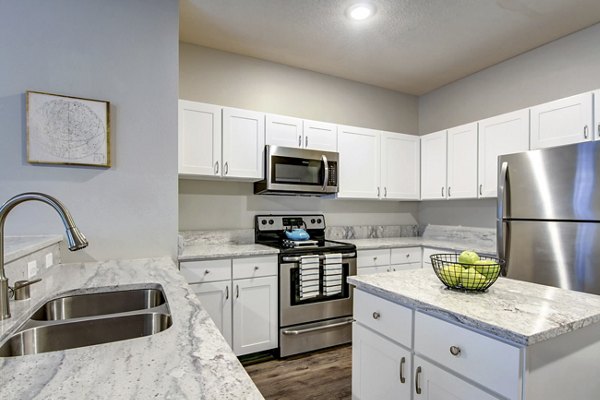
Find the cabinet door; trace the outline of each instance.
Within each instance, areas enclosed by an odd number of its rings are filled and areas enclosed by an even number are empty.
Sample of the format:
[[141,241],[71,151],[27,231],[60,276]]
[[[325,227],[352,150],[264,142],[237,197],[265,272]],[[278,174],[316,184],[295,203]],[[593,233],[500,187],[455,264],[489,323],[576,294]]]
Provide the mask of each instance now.
[[477,123],[472,123],[456,127],[448,130],[448,154],[447,187],[447,199],[477,198],[477,174],[478,158],[477,154],[478,150],[477,141]]
[[594,129],[595,137],[594,135],[595,140],[600,140],[600,90],[596,90],[593,95],[594,97]]
[[178,115],[178,174],[213,176],[219,176],[221,171],[221,107],[213,105],[183,100],[179,100]]
[[447,136],[446,131],[435,132],[421,137],[421,199],[442,199],[446,198],[447,159]]
[[409,350],[355,322],[353,326],[352,359],[352,398],[359,400],[383,400],[387,399],[404,400],[409,400],[411,396],[412,381],[410,376],[411,372],[411,355]]
[[417,356],[414,357],[415,390],[414,400],[451,400],[495,400],[500,399],[489,394],[454,375],[428,362]]
[[277,276],[234,280],[233,285],[234,290],[233,297],[233,350],[237,356],[276,348],[278,344],[278,321],[277,311],[278,305]]
[[420,140],[418,136],[388,133],[381,133],[381,180],[382,190],[381,197],[385,199],[404,199],[415,200],[420,198]]
[[531,108],[531,149],[538,149],[558,146],[591,140],[593,136],[592,131],[592,93],[586,93],[539,105]]
[[304,120],[303,130],[304,142],[304,147],[310,149],[326,151],[337,151],[337,125],[329,123],[308,120]]
[[301,119],[290,117],[270,114],[266,114],[266,119],[265,127],[266,135],[266,145],[273,145],[298,148],[303,146],[302,132],[303,128],[303,122]]
[[479,159],[478,178],[479,176],[478,195],[480,198],[491,197],[497,197],[498,157],[502,155],[521,152],[529,150],[529,109],[518,111],[497,116],[483,120],[478,122]]
[[229,345],[232,346],[232,306],[231,299],[232,295],[231,286],[231,280],[226,281],[214,282],[198,284],[190,284],[190,286],[199,299],[203,307],[208,313],[223,336]]
[[338,197],[343,198],[378,198],[381,192],[380,185],[380,144],[379,132],[369,129],[343,126],[338,127],[338,148],[340,160],[339,171],[339,190]]
[[227,108],[223,108],[223,176],[229,178],[256,179],[262,179],[263,175],[264,159],[265,132],[264,127],[265,114],[246,110]]

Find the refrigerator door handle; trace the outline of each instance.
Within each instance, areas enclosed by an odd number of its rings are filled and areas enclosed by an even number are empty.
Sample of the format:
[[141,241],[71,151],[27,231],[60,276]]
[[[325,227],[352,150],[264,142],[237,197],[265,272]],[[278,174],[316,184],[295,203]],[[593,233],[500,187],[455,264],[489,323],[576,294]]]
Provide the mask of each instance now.
[[499,258],[504,259],[505,255],[504,226],[503,220],[504,216],[505,204],[505,198],[507,182],[508,166],[508,162],[502,162],[498,183],[497,217],[497,252]]

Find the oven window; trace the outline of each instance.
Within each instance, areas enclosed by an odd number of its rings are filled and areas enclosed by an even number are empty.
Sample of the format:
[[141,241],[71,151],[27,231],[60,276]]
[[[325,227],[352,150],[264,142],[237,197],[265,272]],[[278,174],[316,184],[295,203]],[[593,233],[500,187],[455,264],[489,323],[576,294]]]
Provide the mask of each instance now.
[[323,181],[323,173],[322,162],[318,160],[313,160],[288,157],[278,157],[276,156],[271,158],[272,166],[272,174],[271,179],[272,183],[289,184],[297,184],[321,186]]

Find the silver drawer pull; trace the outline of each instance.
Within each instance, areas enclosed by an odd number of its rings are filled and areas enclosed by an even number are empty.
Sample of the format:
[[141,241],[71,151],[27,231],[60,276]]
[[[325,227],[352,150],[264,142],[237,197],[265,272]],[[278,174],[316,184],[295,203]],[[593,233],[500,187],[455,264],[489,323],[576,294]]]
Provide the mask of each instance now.
[[210,272],[210,270],[206,269],[204,273],[205,274],[209,274]]
[[588,137],[588,127],[586,124],[584,127],[584,138],[587,139]]
[[416,394],[421,394],[422,392],[421,388],[420,377],[422,370],[421,366],[419,366],[418,368],[417,366],[415,377],[415,388]]
[[457,356],[460,355],[461,351],[461,349],[457,346],[451,346],[450,348],[450,352],[453,356]]
[[259,266],[254,266],[254,269],[255,271],[259,269]]
[[373,260],[375,261],[379,258],[376,256],[372,258],[374,259]]
[[379,319],[381,315],[380,314],[379,312],[373,312],[372,317],[377,320]]

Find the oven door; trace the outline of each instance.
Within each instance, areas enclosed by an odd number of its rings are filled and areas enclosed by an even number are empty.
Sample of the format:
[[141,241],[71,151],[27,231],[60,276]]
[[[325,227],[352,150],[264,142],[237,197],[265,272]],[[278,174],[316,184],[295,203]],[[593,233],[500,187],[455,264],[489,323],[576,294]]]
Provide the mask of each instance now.
[[319,194],[328,194],[337,192],[338,153],[301,149],[290,148],[278,146],[266,146],[266,153],[265,190],[271,192],[292,192]]
[[353,296],[352,288],[346,281],[346,277],[352,275],[356,275],[356,253],[353,252],[351,256],[342,257],[343,281],[343,285],[342,293],[334,296],[320,296],[307,300],[300,300],[298,280],[299,272],[299,261],[285,261],[297,259],[300,257],[289,256],[283,256],[280,265],[279,291],[280,327],[284,327],[352,315]]

